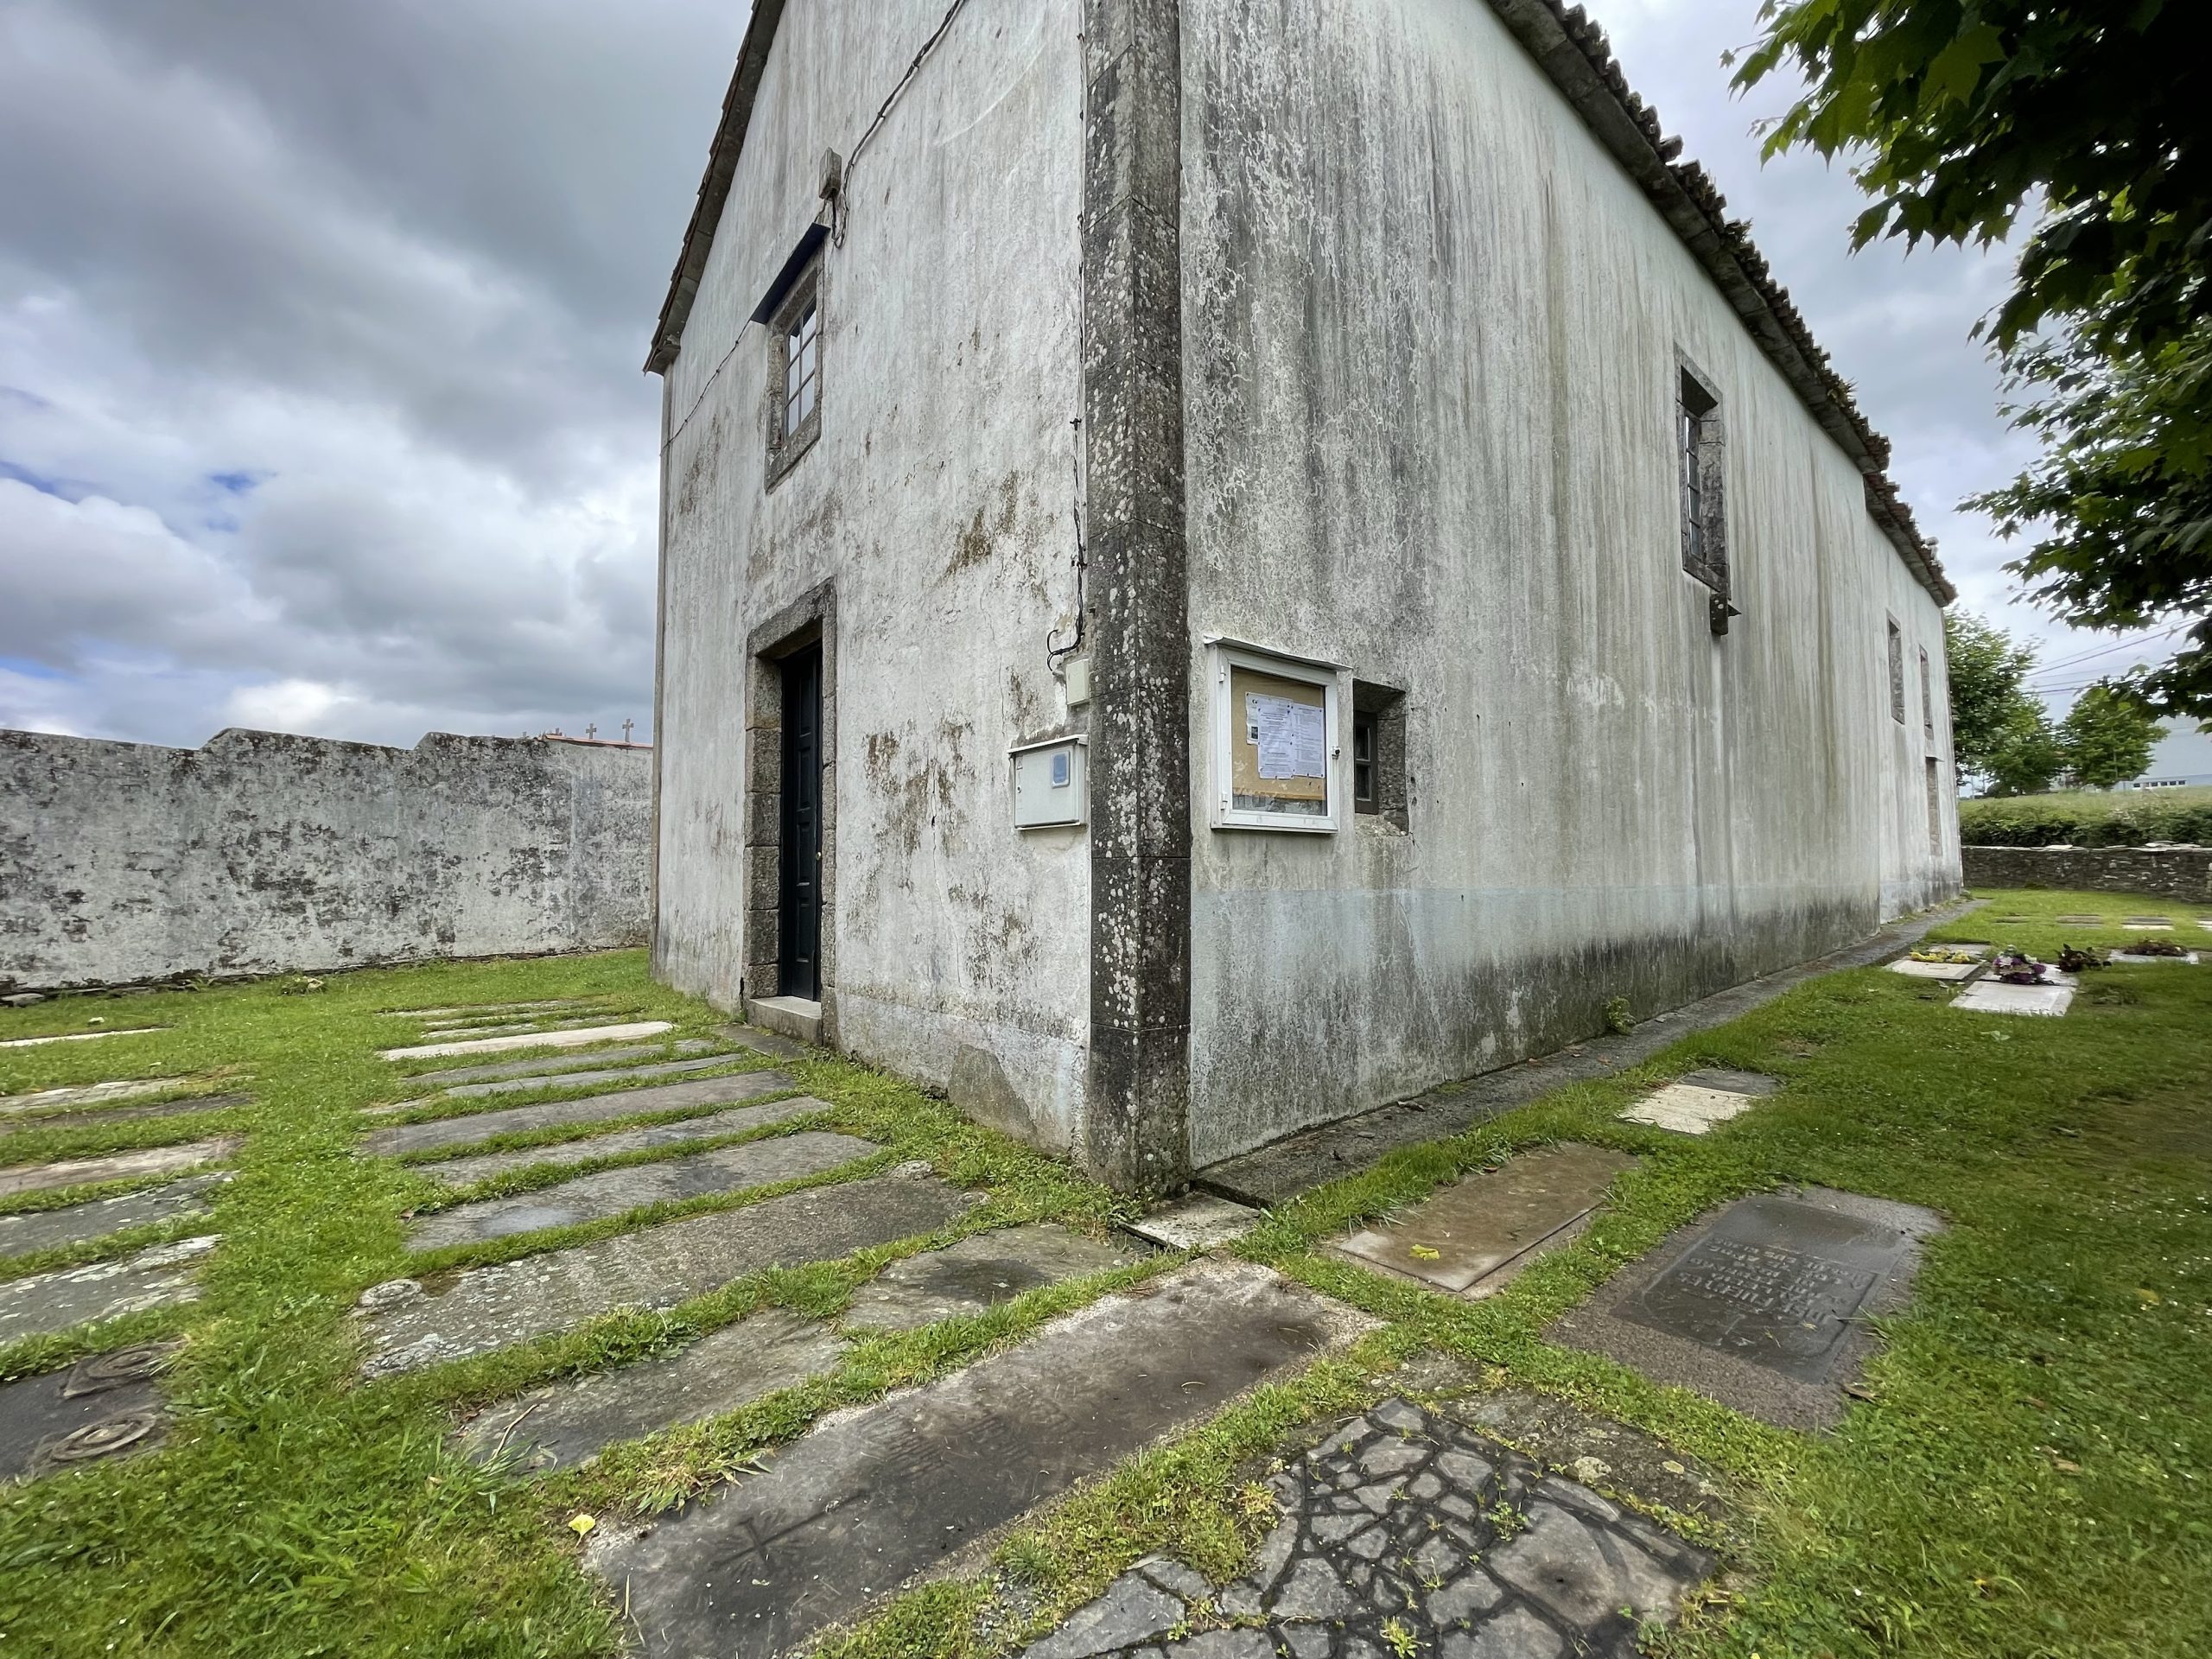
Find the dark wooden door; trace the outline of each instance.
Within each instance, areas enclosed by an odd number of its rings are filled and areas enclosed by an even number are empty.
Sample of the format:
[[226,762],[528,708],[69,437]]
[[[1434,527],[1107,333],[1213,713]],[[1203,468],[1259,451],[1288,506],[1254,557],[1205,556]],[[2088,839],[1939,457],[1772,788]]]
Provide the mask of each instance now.
[[794,653],[783,663],[783,742],[779,891],[779,993],[816,1001],[820,993],[822,719],[822,654],[818,645]]

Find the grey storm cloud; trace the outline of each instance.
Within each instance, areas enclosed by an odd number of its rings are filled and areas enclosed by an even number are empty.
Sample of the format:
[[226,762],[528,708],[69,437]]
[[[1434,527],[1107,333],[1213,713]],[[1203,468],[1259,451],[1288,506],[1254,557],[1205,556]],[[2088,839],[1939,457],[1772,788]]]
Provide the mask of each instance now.
[[[191,744],[233,722],[407,743],[428,728],[503,732],[650,714],[658,385],[638,371],[746,18],[742,0],[391,0],[334,7],[251,0],[0,0],[0,723]],[[2003,256],[1845,251],[1858,194],[1843,175],[1797,157],[1762,168],[1749,124],[1762,108],[1730,99],[1718,55],[1754,33],[1754,0],[1598,0],[1632,77],[1717,175],[1897,451],[1897,474],[1973,604],[2002,604],[2001,551],[1956,499],[2009,473],[2019,449],[1994,416],[1995,378],[1966,331],[2003,289]]]

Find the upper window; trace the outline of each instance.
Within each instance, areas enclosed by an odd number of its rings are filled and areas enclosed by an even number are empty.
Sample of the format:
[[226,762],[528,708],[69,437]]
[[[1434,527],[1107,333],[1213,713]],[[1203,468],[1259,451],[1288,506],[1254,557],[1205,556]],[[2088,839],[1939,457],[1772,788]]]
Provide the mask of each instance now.
[[1918,653],[1919,678],[1923,721],[1924,740],[1931,754],[1936,742],[1936,721],[1932,696],[1931,666],[1929,652],[1923,647]]
[[823,296],[819,258],[795,280],[769,322],[768,482],[772,486],[807,449],[819,432],[823,379]]
[[1904,653],[1901,629],[1893,619],[1887,625],[1888,666],[1891,710],[1894,720],[1901,725],[1906,721]]
[[1675,418],[1675,455],[1681,503],[1681,531],[1683,569],[1725,600],[1729,593],[1728,563],[1722,499],[1723,434],[1719,397],[1686,365],[1679,370]]

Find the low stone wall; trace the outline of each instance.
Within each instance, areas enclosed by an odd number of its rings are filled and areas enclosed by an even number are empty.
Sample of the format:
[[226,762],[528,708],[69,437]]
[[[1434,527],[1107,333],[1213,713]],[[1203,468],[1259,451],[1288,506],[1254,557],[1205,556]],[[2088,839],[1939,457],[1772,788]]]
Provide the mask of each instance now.
[[642,944],[646,930],[652,755],[647,748],[429,734],[411,751],[234,728],[194,750],[0,730],[0,988],[41,989],[138,982],[185,974],[230,976],[319,970],[411,960],[569,951]]
[[1964,880],[1968,889],[2047,888],[2152,894],[2187,903],[2212,902],[2212,848],[2024,848],[2003,846],[1967,846],[1962,849]]

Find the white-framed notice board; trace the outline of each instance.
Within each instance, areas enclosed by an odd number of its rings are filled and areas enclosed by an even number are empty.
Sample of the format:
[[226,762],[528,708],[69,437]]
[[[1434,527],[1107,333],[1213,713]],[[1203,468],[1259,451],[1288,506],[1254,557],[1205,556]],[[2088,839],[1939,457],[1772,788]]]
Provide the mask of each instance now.
[[1338,828],[1338,676],[1335,668],[1218,641],[1207,646],[1211,719],[1212,828],[1330,833]]

